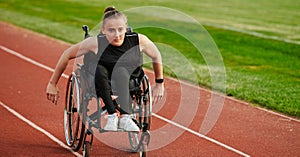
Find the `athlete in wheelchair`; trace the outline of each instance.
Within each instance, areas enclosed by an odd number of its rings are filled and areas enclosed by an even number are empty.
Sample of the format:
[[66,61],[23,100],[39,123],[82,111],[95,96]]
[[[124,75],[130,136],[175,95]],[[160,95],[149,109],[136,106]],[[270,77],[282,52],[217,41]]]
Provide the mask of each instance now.
[[[113,131],[124,131],[129,132],[129,138],[133,151],[139,151],[142,142],[146,143],[146,148],[149,142],[149,135],[150,121],[152,109],[152,102],[156,102],[163,97],[164,92],[163,75],[162,59],[159,51],[152,41],[148,39],[145,35],[127,31],[127,18],[123,13],[118,11],[112,7],[108,7],[105,11],[102,21],[101,33],[97,36],[93,37],[89,37],[86,27],[86,39],[68,48],[61,56],[51,77],[47,87],[47,98],[51,101],[56,104],[59,97],[59,91],[57,84],[69,61],[70,60],[84,55],[84,64],[79,66],[79,68],[72,73],[70,77],[67,89],[65,113],[65,129],[67,144],[77,151],[84,141],[84,147],[90,147],[92,142],[92,136],[88,142],[87,136],[92,134],[92,128],[97,128],[100,132]],[[151,90],[148,78],[144,73],[142,69],[142,54],[139,52],[143,52],[148,56],[152,58],[156,84]],[[89,102],[94,96],[97,100],[97,111],[88,115],[88,106]],[[102,128],[100,117],[106,112],[108,113],[106,125]],[[101,101],[97,98],[101,98],[105,105],[101,107]],[[117,98],[112,98],[112,95],[117,95]],[[89,148],[84,148],[87,152]]]

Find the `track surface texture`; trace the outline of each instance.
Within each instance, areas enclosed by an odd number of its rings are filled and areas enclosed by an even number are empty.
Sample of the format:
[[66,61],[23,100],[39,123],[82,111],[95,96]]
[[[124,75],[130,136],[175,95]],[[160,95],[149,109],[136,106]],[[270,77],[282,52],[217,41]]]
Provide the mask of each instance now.
[[[180,157],[193,156],[226,156],[230,157],[239,156],[276,156],[280,157],[287,156],[294,157],[300,155],[300,124],[299,120],[252,106],[246,103],[185,83],[181,83],[174,79],[167,78],[165,83],[166,89],[166,99],[161,103],[153,106],[154,114],[152,118],[151,137],[148,156],[176,156]],[[64,76],[59,81],[60,94],[61,98],[56,106],[46,99],[45,89],[60,54],[71,45],[0,21],[0,48],[0,80],[1,84],[0,93],[0,140],[0,156],[55,156],[59,157],[66,156],[80,156],[82,152],[73,152],[66,147],[63,129],[64,94],[67,80]],[[93,143],[92,156],[138,156],[137,154],[127,151],[130,146],[125,133],[105,133],[96,137]],[[208,109],[213,106],[212,97],[224,100],[224,104],[217,109],[221,113],[215,115],[211,114],[207,116]],[[107,136],[121,139],[119,143],[121,150],[104,143],[100,138],[107,139]],[[72,61],[64,73],[69,75],[73,67]],[[196,106],[194,114],[184,110]],[[146,70],[151,79],[153,84],[153,72]],[[177,137],[166,143],[175,133],[180,133]],[[198,104],[189,101],[195,97],[199,100]],[[185,118],[189,119],[192,115],[191,121],[186,123]],[[180,112],[181,118],[174,116]],[[203,126],[207,124],[212,124],[212,126]],[[182,92],[192,93],[187,95]]]

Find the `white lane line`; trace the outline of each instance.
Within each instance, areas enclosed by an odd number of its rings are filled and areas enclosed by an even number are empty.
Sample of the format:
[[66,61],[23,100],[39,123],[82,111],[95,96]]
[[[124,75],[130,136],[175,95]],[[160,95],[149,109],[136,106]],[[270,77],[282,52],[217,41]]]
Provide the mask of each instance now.
[[[230,97],[218,92],[203,88],[200,87],[196,85],[191,84],[191,83],[180,80],[178,80],[174,78],[169,77],[167,78],[175,82],[180,81],[180,84],[183,84],[187,86],[195,88],[199,90],[201,90],[218,95],[219,95],[227,99],[237,102],[237,103],[249,106],[250,104],[247,102],[239,100],[233,97]],[[258,110],[260,110],[277,116],[282,118],[289,119],[287,120],[292,121],[300,123],[300,119],[298,119],[275,112],[271,110],[266,109],[254,106],[250,106]],[[150,73],[154,74],[153,71],[145,69],[144,70]]]
[[[22,59],[35,65],[42,68],[52,72],[54,72],[54,69],[40,63],[21,54],[17,52],[7,48],[1,45],[0,44],[0,48],[5,51],[17,57]],[[68,75],[64,74],[62,74],[63,77],[68,78]]]
[[214,139],[204,135],[195,131],[185,127],[179,124],[168,119],[154,113],[153,112],[153,116],[154,116],[160,119],[177,127],[182,129],[195,135],[201,138],[207,139],[206,140],[216,144],[227,149],[236,153],[245,157],[250,157],[250,155],[244,153],[227,145],[220,142]]
[[76,152],[75,152],[69,147],[63,143],[63,142],[58,139],[53,135],[37,125],[26,118],[17,112],[6,105],[0,100],[0,105],[15,116],[26,123],[32,127],[45,135],[53,141],[57,143],[57,144],[73,153],[76,156],[81,157],[83,156]]
[[[216,140],[208,137],[197,132],[179,124],[163,117],[153,113],[154,116],[164,121],[182,129],[191,133],[207,140],[220,146],[230,150],[243,156],[248,157],[249,157],[249,155],[235,149]],[[0,44],[0,48],[5,51],[16,56],[33,64],[39,67],[43,68],[52,72],[54,71],[54,69],[50,67],[37,62],[23,55],[19,54],[19,53],[9,49],[1,45]],[[68,78],[68,75],[63,74],[62,76],[66,78]]]

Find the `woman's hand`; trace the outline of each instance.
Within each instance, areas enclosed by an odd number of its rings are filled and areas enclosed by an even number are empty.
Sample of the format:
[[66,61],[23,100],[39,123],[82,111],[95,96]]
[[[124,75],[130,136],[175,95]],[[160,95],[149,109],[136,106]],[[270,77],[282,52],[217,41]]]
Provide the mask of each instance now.
[[58,85],[52,84],[49,82],[46,90],[47,95],[47,99],[51,101],[53,102],[51,103],[57,104],[57,102],[59,98],[59,88],[56,86]]
[[164,83],[156,83],[153,88],[152,90],[153,102],[154,104],[161,100],[163,98],[164,94]]

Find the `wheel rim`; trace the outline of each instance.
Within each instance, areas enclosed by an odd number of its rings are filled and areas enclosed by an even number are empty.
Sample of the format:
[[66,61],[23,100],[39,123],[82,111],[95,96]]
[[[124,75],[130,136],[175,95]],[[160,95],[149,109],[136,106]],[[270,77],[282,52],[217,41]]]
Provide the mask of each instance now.
[[[143,132],[148,131],[150,128],[152,112],[152,102],[151,89],[149,81],[147,76],[145,74],[145,76],[141,83],[142,94],[142,98],[136,98],[139,100],[135,100],[135,102],[133,105],[133,109],[135,109],[137,105],[138,106],[139,106],[139,110],[137,110],[142,112],[134,113],[135,117],[134,119],[138,122],[141,127],[141,131],[139,133],[131,132],[128,133],[129,140],[131,147],[132,151],[137,152],[141,151],[140,150],[139,146],[144,147],[140,145],[139,144],[140,140]],[[142,103],[142,105],[140,107],[138,104],[138,103]]]
[[71,76],[70,76],[67,88],[66,98],[66,102],[64,112],[64,125],[66,142],[73,150],[78,151],[81,145],[83,136],[84,128],[84,126],[82,122],[82,118],[80,118],[80,113],[79,115],[80,110],[78,106],[80,106],[81,100],[80,90],[81,90],[80,86],[80,82],[78,82],[77,75],[73,72]]

